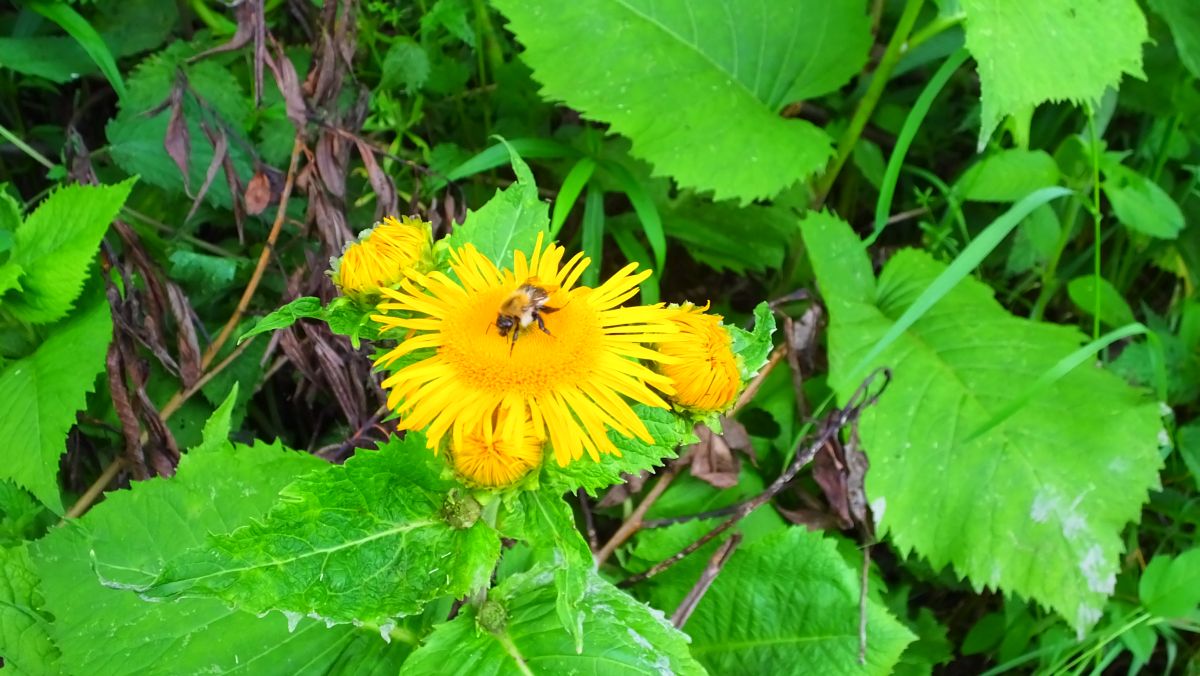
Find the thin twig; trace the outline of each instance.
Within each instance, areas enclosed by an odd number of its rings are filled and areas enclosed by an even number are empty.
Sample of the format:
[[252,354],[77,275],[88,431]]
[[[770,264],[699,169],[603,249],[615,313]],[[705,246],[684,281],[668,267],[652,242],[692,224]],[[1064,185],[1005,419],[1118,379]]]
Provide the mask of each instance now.
[[235,310],[216,338],[206,350],[201,361],[201,368],[207,368],[230,337],[248,308],[251,300],[262,278],[285,220],[288,202],[294,185],[298,160],[304,145],[302,136],[298,134],[294,142],[288,171],[281,194],[275,220],[260,255],[255,269],[241,297]]
[[712,556],[696,583],[685,597],[671,617],[672,624],[678,629],[682,629],[727,562],[741,541],[742,533],[735,533],[731,538],[721,545]]
[[598,538],[593,515],[585,490],[581,488],[577,490],[577,496],[584,519],[586,535],[590,550],[594,553],[599,547]]
[[[253,341],[253,337],[241,345],[223,360],[210,369],[189,388],[178,391],[169,399],[160,412],[160,417],[164,423],[176,412],[180,409],[185,402],[245,351]],[[101,474],[85,491],[76,502],[64,515],[64,519],[77,518],[83,515],[101,495],[106,487],[123,467],[122,456],[116,456]],[[148,438],[148,431],[143,431],[139,442],[144,445]]]
[[[668,569],[718,536],[757,509],[771,500],[791,482],[802,468],[810,462],[816,454],[846,426],[856,420],[864,409],[874,404],[890,382],[890,370],[882,368],[873,372],[863,381],[849,400],[846,406],[827,418],[815,440],[801,452],[797,452],[786,470],[762,493],[738,505],[730,517],[693,543],[646,571],[623,580],[618,586],[627,587],[652,577]],[[872,384],[881,374],[885,381],[875,392],[871,392]]]
[[[642,527],[645,514],[671,483],[683,467],[691,461],[690,454],[685,454],[671,463],[639,504],[618,529],[595,555],[596,566],[602,565],[613,553]],[[767,376],[782,359],[787,349],[786,342],[773,350],[768,361],[740,395],[728,415],[732,417],[752,400]]]
[[123,456],[117,456],[104,470],[95,482],[91,484],[72,507],[66,513],[63,519],[77,518],[81,516],[99,496],[123,467]]
[[671,463],[642,501],[596,554],[595,559],[597,567],[602,565],[614,551],[640,529],[645,514],[671,483],[684,464],[679,462],[685,458],[679,458]]
[[867,639],[867,609],[869,574],[870,560],[870,543],[863,548],[863,561],[861,573],[861,580],[859,606],[860,615],[859,622],[859,665],[866,665]]

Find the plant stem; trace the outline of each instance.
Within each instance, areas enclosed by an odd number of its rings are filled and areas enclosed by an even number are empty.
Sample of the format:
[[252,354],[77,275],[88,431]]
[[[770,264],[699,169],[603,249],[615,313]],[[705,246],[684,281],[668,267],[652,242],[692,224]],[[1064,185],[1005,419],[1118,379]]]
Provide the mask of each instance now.
[[906,0],[902,15],[896,28],[874,73],[866,92],[856,108],[849,124],[838,143],[837,155],[829,169],[822,175],[817,188],[813,208],[818,209],[823,205],[839,173],[849,157],[878,104],[891,73],[902,55],[907,49],[906,44],[923,4],[923,0]]
[[1095,122],[1095,111],[1090,111],[1088,123],[1090,133],[1092,162],[1092,209],[1094,234],[1093,249],[1093,285],[1094,289],[1093,308],[1093,340],[1097,340],[1100,335],[1101,297],[1100,292],[1101,266],[1101,224],[1102,216],[1100,208],[1099,153],[1099,140]]
[[27,155],[48,169],[53,169],[55,164],[39,152],[27,144],[2,125],[0,125],[0,136],[2,136],[11,143]]
[[207,368],[230,337],[244,314],[262,278],[285,219],[288,202],[294,185],[298,160],[304,145],[302,136],[297,134],[291,154],[290,163],[280,198],[275,220],[260,255],[255,269],[241,297],[235,310],[214,341],[206,350],[201,361],[201,368]]

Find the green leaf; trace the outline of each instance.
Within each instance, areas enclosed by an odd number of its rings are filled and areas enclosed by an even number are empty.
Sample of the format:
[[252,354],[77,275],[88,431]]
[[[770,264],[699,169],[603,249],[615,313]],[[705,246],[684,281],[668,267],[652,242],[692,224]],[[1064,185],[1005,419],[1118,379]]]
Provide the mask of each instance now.
[[1041,188],[1057,185],[1060,177],[1057,164],[1051,155],[1041,150],[1008,149],[988,156],[971,166],[960,178],[954,188],[962,199],[970,201],[993,202],[1014,202]]
[[[1084,337],[1075,329],[1009,316],[992,297],[991,290],[969,276],[958,283],[865,366],[889,365],[894,377],[882,399],[864,413],[858,430],[872,465],[866,484],[881,533],[888,533],[902,555],[915,549],[937,568],[950,564],[975,584],[1022,594],[1052,608],[1080,631],[1095,623],[1114,588],[1124,524],[1137,519],[1149,489],[1158,487],[1158,406],[1111,374],[1087,363],[1032,393],[1013,384],[1035,382],[1081,345]],[[831,316],[829,339],[830,378],[843,402],[860,383],[846,378],[845,371],[874,351],[874,346],[946,268],[921,251],[904,250],[892,257],[875,285],[868,258],[848,225],[830,215],[807,218],[803,235]],[[995,416],[1024,396],[1028,402],[997,422]]]
[[737,357],[742,379],[747,382],[766,364],[773,346],[771,338],[776,328],[775,316],[768,303],[764,301],[757,305],[754,312],[755,322],[753,331],[749,332],[732,325],[724,326],[731,333],[733,351]]
[[609,438],[621,452],[620,456],[604,454],[595,462],[584,459],[561,466],[551,460],[543,463],[541,482],[562,493],[583,489],[593,496],[600,490],[624,481],[622,474],[636,474],[662,465],[664,460],[676,457],[676,451],[679,446],[694,443],[697,439],[692,430],[692,424],[683,418],[667,410],[634,403],[633,410],[644,423],[654,441],[651,445],[633,437],[625,437],[614,431],[609,430]]
[[386,90],[403,88],[406,93],[412,94],[421,88],[429,77],[430,67],[428,56],[423,48],[412,38],[405,36],[398,36],[389,48],[383,60],[380,87]]
[[49,323],[66,316],[79,294],[103,235],[125,201],[136,179],[130,179],[111,186],[70,185],[54,191],[17,229],[10,261],[24,270],[20,278],[21,294],[8,294],[0,304],[19,319],[31,323]]
[[65,436],[74,423],[76,411],[84,407],[87,395],[92,389],[95,376],[103,370],[112,328],[107,302],[101,301],[75,314],[67,321],[54,326],[49,336],[32,355],[10,363],[0,372],[0,439],[6,440],[0,451],[0,478],[12,479],[57,513],[62,513],[62,504],[57,481],[59,458],[65,450]]
[[42,608],[37,575],[32,565],[26,546],[22,545],[9,549],[0,549],[0,652],[3,656],[6,673],[10,670],[16,674],[34,676],[60,674],[58,666],[60,655],[49,634],[51,620]]
[[1185,225],[1184,215],[1178,205],[1157,183],[1137,172],[1113,161],[1104,161],[1101,166],[1105,176],[1101,186],[1119,221],[1131,230],[1158,238],[1175,239]]
[[58,519],[27,492],[10,481],[4,480],[0,482],[0,546],[6,547],[18,545],[25,540],[34,540],[41,536]]
[[[774,673],[783,665],[803,665],[804,671],[822,674],[861,674],[865,668],[858,665],[859,639],[859,573],[844,562],[833,541],[799,527],[791,527],[737,550],[693,613],[684,629],[692,636],[692,653],[711,673]],[[867,601],[867,662],[864,673],[888,674],[914,636],[877,601]]]
[[169,603],[148,603],[129,591],[102,587],[95,574],[141,582],[158,576],[165,562],[205,543],[210,533],[224,533],[261,515],[276,501],[279,488],[306,472],[324,464],[316,457],[261,444],[252,447],[232,446],[184,454],[174,478],[136,482],[130,491],[115,491],[80,520],[53,531],[33,546],[33,558],[41,578],[46,610],[56,618],[50,631],[62,650],[64,670],[72,674],[170,674],[233,671],[323,674],[344,647],[363,634],[377,642],[379,635],[342,628],[327,629],[323,623],[298,618],[291,632],[287,621],[277,615],[261,618],[234,610],[215,599],[183,599]]
[[232,258],[209,255],[180,249],[170,253],[170,278],[178,283],[186,284],[206,294],[216,295],[232,286],[237,271],[238,261]]
[[1042,265],[1052,257],[1057,247],[1057,243],[1061,235],[1061,225],[1055,210],[1046,204],[1032,211],[1018,226],[1006,263],[1006,271],[1010,276],[1031,270],[1035,265]]
[[[342,465],[323,468],[296,480],[282,492],[281,499],[262,521],[256,521],[175,558],[154,582],[139,589],[146,598],[214,597],[256,614],[277,610],[294,617],[317,616],[328,624],[359,622],[388,628],[400,616],[418,613],[427,602],[443,595],[460,596],[486,584],[500,551],[499,537],[488,525],[477,521],[472,527],[454,528],[444,512],[460,487],[453,479],[444,478],[446,464],[425,449],[423,436],[410,432],[404,440],[393,439],[374,452],[361,452]],[[117,581],[136,586],[136,581]]]
[[965,16],[966,45],[978,64],[982,102],[979,150],[983,149],[1004,116],[1027,115],[1042,102],[1066,100],[1077,104],[1097,102],[1108,88],[1116,88],[1125,73],[1142,79],[1142,45],[1148,38],[1145,18],[1135,0],[1045,0],[1034,3],[1015,3],[1008,0],[960,0]]
[[477,211],[468,211],[465,222],[444,240],[449,247],[457,249],[469,243],[499,267],[511,267],[513,263],[513,251],[518,249],[530,254],[539,232],[545,232],[549,227],[548,205],[540,199],[534,179],[528,167],[513,148],[509,145],[510,159],[518,181],[500,191]]
[[300,297],[273,311],[258,321],[254,327],[239,337],[238,342],[240,343],[253,336],[264,333],[287,328],[302,318],[310,318],[325,319],[325,310],[319,298],[313,297]]
[[486,676],[509,673],[639,675],[650,673],[703,674],[703,668],[688,654],[686,637],[664,620],[661,613],[641,604],[589,570],[586,575],[587,585],[582,605],[584,644],[582,652],[577,652],[571,635],[560,626],[554,611],[557,594],[550,584],[554,573],[544,568],[510,577],[489,593],[485,619],[475,607],[467,606],[453,621],[440,625],[402,667],[401,674],[459,673]]
[[1162,17],[1172,33],[1179,59],[1195,78],[1200,78],[1200,6],[1190,0],[1149,0],[1149,7]]
[[108,80],[120,100],[126,96],[125,84],[112,54],[100,35],[92,25],[69,5],[63,2],[50,2],[32,1],[27,4],[31,9],[57,24],[79,44]]
[[226,397],[205,423],[202,433],[202,440],[199,446],[189,450],[189,452],[210,452],[230,443],[228,439],[231,432],[231,418],[234,406],[237,401],[240,383],[235,382]]
[[[1107,280],[1101,277],[1099,281],[1099,314],[1101,322],[1107,326],[1114,328],[1134,323],[1136,320],[1130,307],[1117,289]],[[1095,308],[1097,296],[1097,279],[1093,274],[1072,279],[1068,285],[1068,294],[1074,304],[1082,311],[1090,316],[1096,316]]]
[[1194,421],[1177,430],[1178,444],[1178,450],[1183,461],[1191,476],[1193,484],[1200,490],[1200,422]]
[[577,530],[570,506],[558,495],[545,491],[525,491],[519,495],[524,519],[522,537],[532,545],[535,553],[540,551],[548,554],[547,559],[555,561],[554,584],[557,594],[555,609],[562,626],[574,639],[576,652],[582,652],[584,639],[583,628],[585,616],[582,606],[587,587],[589,574],[593,572],[595,567],[589,547]]
[[1159,555],[1155,557],[1146,568],[1139,582],[1139,596],[1144,607],[1158,618],[1169,619],[1182,617],[1194,611],[1200,603],[1200,548],[1187,551],[1175,557]]
[[565,5],[549,0],[501,0],[496,3],[525,49],[524,55],[547,98],[562,101],[632,140],[634,156],[651,162],[658,173],[672,176],[683,186],[714,192],[718,199],[736,197],[743,202],[775,195],[791,184],[823,169],[832,151],[829,135],[806,121],[780,117],[783,105],[827,94],[844,84],[865,62],[871,39],[864,2],[765,0],[749,8],[733,2],[708,3],[593,0]]
[[732,201],[712,202],[689,195],[659,207],[666,234],[685,245],[688,253],[694,259],[719,271],[728,269],[740,275],[748,271],[763,272],[782,268],[785,253],[798,234],[797,218],[785,208],[775,205],[766,206],[755,204],[740,207]]
[[[176,3],[171,0],[123,0],[119,2],[101,2],[89,14],[89,21],[96,29],[114,57],[118,58],[138,53],[162,44],[178,21],[179,17]],[[97,72],[96,64],[74,38],[56,35],[17,36],[0,38],[0,66],[21,73],[38,76],[59,84],[75,81],[81,76]]]
[[[185,184],[179,168],[163,148],[170,116],[169,109],[148,116],[168,98],[172,87],[181,76],[186,77],[189,93],[183,97],[183,114],[190,140],[190,155],[188,165],[188,185],[195,187],[202,185],[214,154],[214,146],[200,124],[205,119],[212,129],[214,115],[220,117],[220,127],[232,136],[226,149],[237,175],[245,182],[252,176],[254,159],[236,138],[248,132],[252,102],[230,69],[211,59],[188,62],[196,49],[187,43],[176,42],[164,50],[144,60],[128,78],[128,96],[121,101],[118,115],[107,124],[106,131],[112,157],[120,167],[130,174],[137,174],[145,181],[176,195],[185,195]],[[213,181],[204,198],[208,204],[227,209],[233,208],[233,196],[225,179],[219,178]],[[203,101],[203,106],[195,99],[198,95]]]

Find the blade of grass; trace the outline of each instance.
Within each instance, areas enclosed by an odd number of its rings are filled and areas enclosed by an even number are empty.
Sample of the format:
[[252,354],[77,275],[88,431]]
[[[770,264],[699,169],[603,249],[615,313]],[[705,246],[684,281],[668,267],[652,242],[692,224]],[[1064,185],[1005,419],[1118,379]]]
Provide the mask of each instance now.
[[559,233],[576,201],[593,174],[597,164],[591,157],[583,157],[573,166],[564,179],[553,205],[549,236],[549,240],[553,241]]
[[[503,143],[497,143],[474,156],[446,174],[446,179],[452,181],[462,179],[509,163],[510,159],[508,147]],[[558,158],[578,156],[579,152],[573,148],[552,140],[531,138],[508,139],[507,144],[523,158]]]
[[1141,334],[1153,335],[1147,327],[1140,323],[1132,323],[1108,333],[1095,340],[1091,341],[1063,358],[1051,368],[1040,375],[1029,388],[998,411],[986,422],[967,436],[963,444],[968,443],[981,436],[1002,423],[1026,405],[1045,389],[1085,362],[1094,358],[1098,352],[1119,340]]
[[1047,187],[1034,192],[1023,198],[985,228],[912,304],[858,363],[841,377],[847,382],[852,382],[863,374],[868,366],[902,334],[965,277],[971,273],[1029,213],[1039,206],[1059,197],[1072,194],[1069,189],[1058,187]]
[[[619,222],[615,221],[609,225],[608,230],[621,252],[629,261],[638,263],[642,269],[653,269],[650,252],[636,237],[630,228],[627,221]],[[660,301],[660,273],[656,268],[652,275],[641,284],[641,304],[654,304]]]
[[589,185],[587,190],[582,221],[582,248],[585,255],[591,259],[591,263],[583,273],[582,278],[583,285],[593,287],[598,284],[601,268],[605,223],[604,206],[603,201],[604,195],[603,190],[594,185]]
[[111,52],[99,34],[86,19],[65,3],[29,2],[28,6],[36,12],[59,26],[80,45],[108,80],[120,99],[127,97],[124,83]]
[[949,79],[966,60],[969,54],[965,48],[955,52],[943,62],[917,99],[904,123],[885,171],[876,206],[873,232],[866,240],[865,247],[873,244],[886,226],[899,176],[907,153],[913,141],[934,101]]
[[654,255],[654,270],[660,274],[665,265],[666,244],[664,231],[660,215],[653,200],[643,187],[625,167],[614,163],[607,163],[603,166],[616,180],[630,201],[646,234],[647,240]]

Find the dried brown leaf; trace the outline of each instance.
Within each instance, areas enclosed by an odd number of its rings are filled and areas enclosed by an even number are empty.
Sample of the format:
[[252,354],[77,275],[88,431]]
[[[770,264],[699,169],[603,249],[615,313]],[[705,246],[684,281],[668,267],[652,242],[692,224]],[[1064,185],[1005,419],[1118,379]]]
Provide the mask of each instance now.
[[640,493],[651,474],[647,470],[636,474],[622,474],[623,483],[614,486],[594,505],[599,509],[610,508],[619,505],[634,495]]
[[247,185],[244,197],[246,212],[250,215],[257,215],[263,212],[272,201],[273,197],[270,180],[267,174],[260,169],[256,172]]
[[202,375],[201,354],[193,317],[193,311],[186,296],[180,288],[172,282],[167,282],[166,287],[171,311],[177,325],[177,350],[179,358],[179,372],[184,387],[190,387],[196,383]]
[[224,130],[219,127],[215,134],[204,124],[204,129],[213,142],[213,156],[206,171],[205,178],[200,189],[194,197],[192,205],[185,219],[185,223],[191,220],[212,184],[219,170],[225,162],[228,149],[228,140]]
[[386,216],[396,214],[398,205],[395,187],[391,179],[381,168],[376,160],[374,151],[370,145],[360,138],[355,138],[356,145],[368,174],[369,181],[376,196],[376,204],[375,219],[379,220]]
[[714,434],[707,426],[699,425],[695,429],[700,441],[691,447],[691,474],[717,488],[729,488],[737,484],[740,470],[740,460],[734,456],[733,451],[722,436]]
[[183,100],[183,87],[177,84],[172,90],[169,99],[170,115],[164,140],[164,147],[167,153],[175,163],[182,175],[185,190],[190,196],[190,173],[189,169],[190,147],[190,134],[184,113]]

